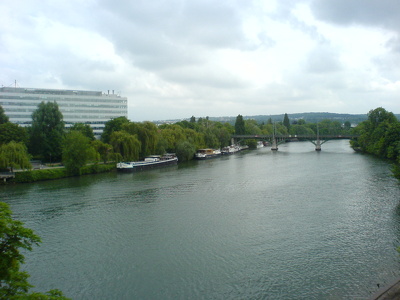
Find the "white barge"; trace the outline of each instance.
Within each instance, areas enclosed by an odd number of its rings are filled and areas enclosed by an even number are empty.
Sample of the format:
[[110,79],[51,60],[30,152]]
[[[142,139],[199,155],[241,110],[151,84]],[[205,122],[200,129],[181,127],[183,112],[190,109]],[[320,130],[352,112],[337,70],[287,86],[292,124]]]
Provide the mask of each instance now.
[[149,169],[158,168],[171,165],[176,165],[178,161],[178,159],[175,154],[167,154],[163,155],[153,155],[146,157],[144,161],[127,162],[123,162],[117,163],[117,170],[123,172],[129,172],[140,171]]

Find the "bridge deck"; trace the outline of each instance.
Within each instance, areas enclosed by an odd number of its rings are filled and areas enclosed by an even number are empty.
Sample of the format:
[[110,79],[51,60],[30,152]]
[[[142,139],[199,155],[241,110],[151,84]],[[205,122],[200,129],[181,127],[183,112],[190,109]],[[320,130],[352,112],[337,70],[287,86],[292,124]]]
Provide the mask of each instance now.
[[[305,139],[310,140],[316,140],[318,137],[315,135],[274,135],[276,136],[270,135],[232,135],[232,138],[239,139],[271,139],[273,138],[291,140]],[[356,135],[319,135],[319,139],[321,140],[334,139],[354,139],[359,137]]]

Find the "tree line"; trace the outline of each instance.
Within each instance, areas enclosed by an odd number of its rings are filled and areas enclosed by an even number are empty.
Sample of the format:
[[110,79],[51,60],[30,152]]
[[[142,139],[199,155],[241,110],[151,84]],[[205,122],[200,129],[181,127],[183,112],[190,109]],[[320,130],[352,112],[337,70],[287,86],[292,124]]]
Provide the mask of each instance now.
[[389,159],[394,162],[393,168],[393,172],[396,178],[400,179],[400,123],[396,116],[391,112],[386,111],[384,108],[380,107],[373,110],[369,111],[367,120],[359,124],[354,130],[355,134],[359,135],[359,139],[351,141],[351,145],[354,150],[374,155],[382,158]]
[[[274,132],[279,135],[316,135],[318,125],[319,134],[329,134],[333,135],[349,133],[351,129],[349,121],[342,125],[339,121],[324,120],[318,123],[306,123],[303,119],[290,121],[286,113],[282,122],[274,122],[270,119],[265,123],[259,123],[253,119],[244,120],[242,115],[238,115],[234,125],[227,122],[211,121],[208,117],[196,119],[193,115],[190,119],[170,124],[163,124],[158,126],[152,122],[133,122],[124,117],[113,118],[106,123],[100,139],[96,139],[90,126],[86,124],[77,123],[67,129],[62,115],[56,102],[42,102],[32,114],[32,122],[30,127],[24,127],[11,123],[0,105],[0,169],[11,168],[18,168],[27,169],[31,168],[30,159],[38,160],[47,163],[61,162],[66,168],[70,174],[79,174],[81,167],[89,162],[130,161],[140,160],[149,155],[171,153],[176,153],[180,161],[186,161],[192,159],[197,149],[206,148],[222,148],[231,144],[231,135],[236,134],[261,135],[270,135]],[[245,141],[250,147],[256,145],[254,140]]]

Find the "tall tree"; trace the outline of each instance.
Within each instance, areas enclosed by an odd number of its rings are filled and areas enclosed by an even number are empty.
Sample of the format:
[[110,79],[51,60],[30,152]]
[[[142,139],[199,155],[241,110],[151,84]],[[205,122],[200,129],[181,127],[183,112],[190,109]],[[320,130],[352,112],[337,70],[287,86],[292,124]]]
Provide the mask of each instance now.
[[111,134],[110,143],[113,147],[115,153],[119,153],[124,161],[131,161],[138,160],[141,147],[141,144],[137,137],[128,133],[124,131],[116,131]]
[[31,133],[30,140],[30,150],[34,155],[38,155],[43,159],[47,161],[51,160],[60,162],[62,153],[62,142],[64,135],[64,125],[63,116],[59,109],[57,102],[49,102],[45,103],[44,101],[39,104],[37,109],[32,114],[32,126],[30,132]]
[[[140,157],[145,157],[149,155],[155,154],[156,147],[158,142],[159,134],[157,126],[151,122],[146,121],[142,123],[132,122],[124,124],[122,127],[122,129],[132,135],[136,135],[140,142],[141,146]],[[159,153],[162,154],[164,153]]]
[[102,142],[110,144],[110,139],[113,132],[122,130],[123,125],[129,123],[129,120],[125,117],[122,116],[117,118],[112,119],[107,122],[106,123],[102,134],[101,139]]
[[91,142],[91,143],[95,150],[99,153],[100,157],[101,160],[105,163],[111,159],[113,154],[113,147],[109,144],[103,143],[103,142],[99,140],[95,140]]
[[239,114],[236,119],[235,126],[235,134],[240,135],[242,135],[246,133],[245,128],[245,123],[243,119],[243,116]]
[[188,161],[192,159],[196,151],[196,149],[194,146],[194,145],[187,141],[183,141],[183,142],[178,143],[176,150],[176,154],[180,162],[181,161]]
[[12,141],[10,143],[1,145],[0,148],[0,168],[10,168],[12,172],[14,168],[29,169],[32,167],[30,163],[30,157],[27,151],[25,144]]
[[290,129],[290,121],[288,116],[287,113],[285,113],[283,121],[283,125],[286,127],[289,132]]
[[1,105],[0,106],[0,124],[3,124],[9,122],[9,119],[7,115],[6,116],[4,110]]
[[90,139],[80,132],[81,131],[73,130],[66,135],[63,145],[62,160],[68,173],[72,175],[80,175],[80,169],[84,166],[91,160],[97,160],[96,153],[99,157],[99,155],[91,145],[90,143]]

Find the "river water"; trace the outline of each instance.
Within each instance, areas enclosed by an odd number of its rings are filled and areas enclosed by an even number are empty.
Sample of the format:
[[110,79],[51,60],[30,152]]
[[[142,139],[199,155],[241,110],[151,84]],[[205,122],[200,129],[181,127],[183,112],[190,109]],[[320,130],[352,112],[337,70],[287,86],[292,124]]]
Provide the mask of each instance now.
[[57,288],[73,299],[366,299],[380,287],[388,284],[400,275],[400,257],[396,249],[400,244],[400,185],[391,175],[389,163],[370,156],[354,153],[347,140],[326,142],[319,153],[307,142],[281,144],[278,153],[265,148],[207,161],[196,161],[168,168],[132,174],[111,173],[23,185],[0,187],[0,199],[10,204],[15,216],[41,236],[43,244],[27,254],[25,268],[31,275],[30,282],[40,291]]

